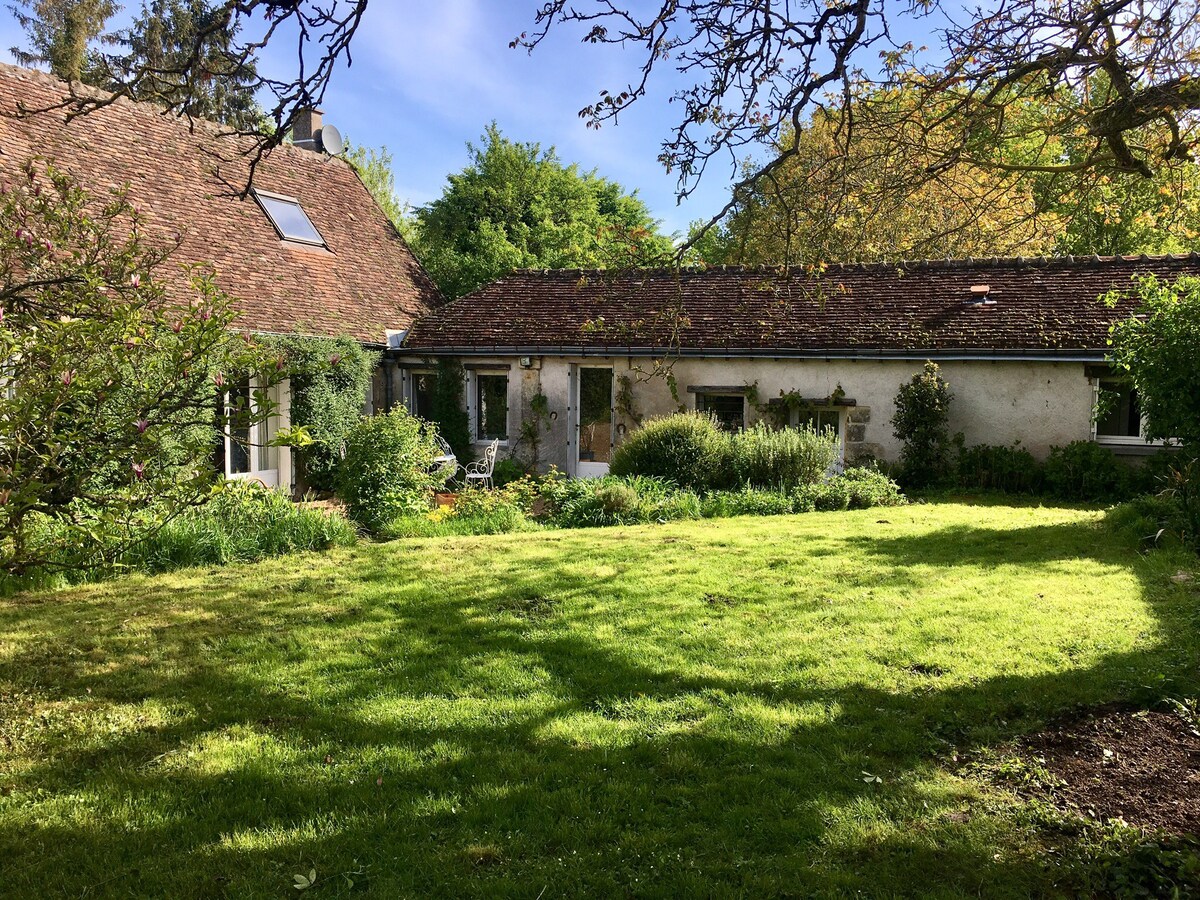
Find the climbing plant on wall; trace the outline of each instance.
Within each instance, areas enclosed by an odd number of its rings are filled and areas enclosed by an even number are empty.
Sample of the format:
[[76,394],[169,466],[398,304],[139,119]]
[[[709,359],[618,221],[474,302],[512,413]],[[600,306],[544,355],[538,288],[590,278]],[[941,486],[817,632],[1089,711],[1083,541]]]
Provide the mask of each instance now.
[[304,485],[319,490],[332,490],[346,435],[362,416],[372,374],[379,360],[379,354],[365,349],[351,337],[327,338],[296,335],[274,338],[282,354],[291,382],[291,417],[293,425],[305,425],[312,442],[298,450],[299,475]]

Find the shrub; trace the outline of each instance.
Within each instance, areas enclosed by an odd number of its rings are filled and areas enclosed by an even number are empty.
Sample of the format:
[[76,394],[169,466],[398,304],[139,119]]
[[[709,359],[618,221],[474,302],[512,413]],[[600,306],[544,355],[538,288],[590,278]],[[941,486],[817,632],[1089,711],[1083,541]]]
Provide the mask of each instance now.
[[793,512],[805,512],[814,510],[827,511],[903,505],[908,502],[897,484],[881,472],[865,467],[851,469],[823,483],[802,486],[794,492],[791,499]]
[[765,490],[747,486],[737,491],[722,491],[709,493],[701,501],[702,514],[706,518],[718,518],[743,515],[773,515],[786,514],[792,512],[792,504],[790,496],[777,490]]
[[719,429],[712,417],[696,413],[683,413],[647,420],[641,428],[631,434],[614,452],[610,470],[616,476],[646,475],[667,479],[681,487],[698,490],[721,486],[728,481],[729,436]]
[[1012,493],[1037,493],[1042,487],[1042,466],[1028,450],[1016,446],[979,445],[959,450],[957,462],[957,479],[960,487],[970,490],[994,490]]
[[736,483],[763,488],[790,490],[802,484],[814,483],[822,479],[837,458],[838,440],[832,431],[818,432],[808,428],[799,429],[793,428],[773,429],[761,422],[732,437],[730,455],[732,473]]
[[163,572],[185,567],[252,561],[293,552],[324,549],[353,544],[356,539],[355,529],[340,513],[298,506],[279,491],[266,488],[255,482],[228,482],[209,503],[187,511],[152,533],[121,560],[125,566],[151,572]]
[[1153,545],[1159,544],[1163,538],[1173,538],[1182,536],[1186,529],[1182,506],[1173,496],[1142,496],[1110,508],[1105,515],[1105,525],[1111,529],[1127,536],[1131,541]]
[[1061,499],[1083,501],[1117,501],[1129,497],[1132,479],[1131,469],[1118,460],[1111,451],[1090,441],[1075,441],[1063,447],[1052,447],[1044,468],[1044,484],[1049,493]]
[[431,494],[437,480],[430,470],[438,451],[434,443],[432,430],[400,407],[386,414],[363,418],[347,433],[345,455],[339,468],[337,483],[339,495],[347,504],[351,517],[366,528],[374,530],[403,515],[423,512],[428,509]]
[[326,338],[302,336],[287,336],[273,339],[286,356],[287,369],[291,378],[291,424],[305,427],[313,443],[298,449],[297,458],[304,482],[316,490],[333,491],[345,437],[362,415],[363,404],[379,354],[365,350],[352,338]]
[[950,438],[948,427],[949,407],[953,397],[936,364],[926,361],[923,371],[914,375],[908,383],[901,385],[895,400],[895,413],[892,420],[895,437],[903,442],[900,459],[901,475],[906,486],[926,487],[944,480],[948,472]]
[[501,488],[526,476],[526,470],[520,463],[510,457],[496,461],[493,471],[493,482],[496,488]]

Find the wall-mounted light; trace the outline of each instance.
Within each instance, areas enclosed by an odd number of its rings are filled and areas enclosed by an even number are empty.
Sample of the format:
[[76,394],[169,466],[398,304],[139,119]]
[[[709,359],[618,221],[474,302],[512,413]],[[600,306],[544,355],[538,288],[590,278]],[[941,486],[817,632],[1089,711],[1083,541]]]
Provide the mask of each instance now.
[[550,413],[550,417],[551,421],[556,421],[558,417],[558,415],[557,411],[551,411]]
[[616,430],[617,434],[622,437],[626,434],[626,425],[623,423],[618,423]]
[[531,368],[533,364],[533,360],[531,356],[523,356],[519,358],[519,365],[523,368]]

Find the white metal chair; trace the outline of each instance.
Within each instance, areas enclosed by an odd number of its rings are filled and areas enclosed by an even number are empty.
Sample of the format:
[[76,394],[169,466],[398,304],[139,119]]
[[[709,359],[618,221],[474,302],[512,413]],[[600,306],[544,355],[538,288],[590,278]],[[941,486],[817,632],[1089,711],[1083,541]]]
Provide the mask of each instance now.
[[500,440],[496,439],[485,449],[482,459],[462,467],[465,482],[468,486],[473,483],[478,483],[488,489],[493,489],[493,474],[496,458],[499,448]]

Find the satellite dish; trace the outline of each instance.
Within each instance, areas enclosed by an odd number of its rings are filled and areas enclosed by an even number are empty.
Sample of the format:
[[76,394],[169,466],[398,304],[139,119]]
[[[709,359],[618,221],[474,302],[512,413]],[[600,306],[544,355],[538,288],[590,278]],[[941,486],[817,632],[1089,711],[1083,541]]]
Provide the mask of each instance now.
[[326,153],[332,156],[337,156],[343,153],[345,148],[343,139],[338,129],[331,125],[324,125],[317,133],[316,137],[318,147]]

